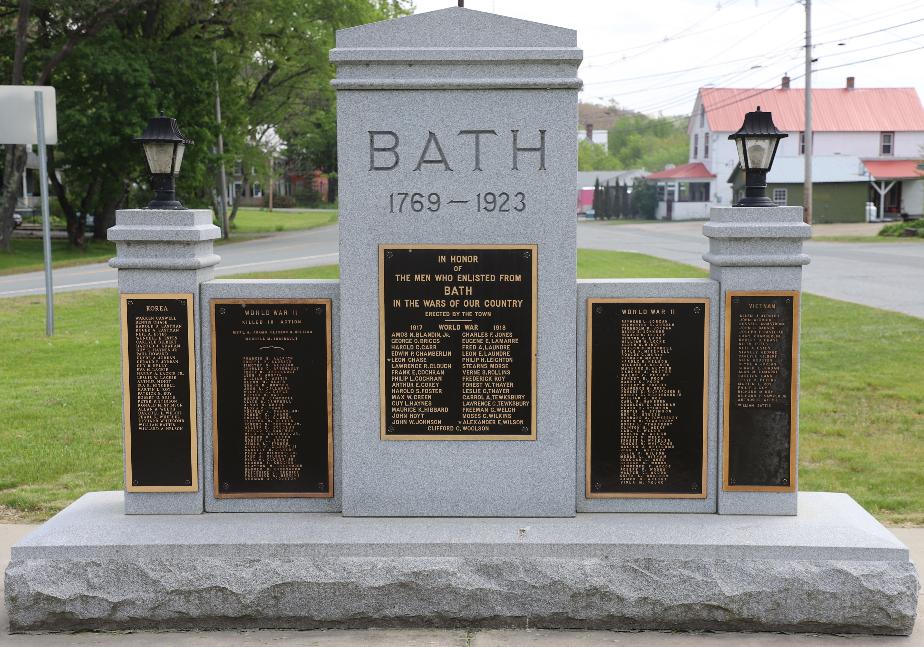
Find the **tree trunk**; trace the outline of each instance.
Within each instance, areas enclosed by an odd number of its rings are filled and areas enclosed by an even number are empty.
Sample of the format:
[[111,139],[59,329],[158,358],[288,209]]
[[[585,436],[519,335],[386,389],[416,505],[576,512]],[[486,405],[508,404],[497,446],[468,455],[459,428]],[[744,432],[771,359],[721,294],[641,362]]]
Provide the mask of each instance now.
[[3,178],[2,195],[2,202],[0,202],[0,251],[11,252],[11,237],[13,229],[13,215],[21,185],[22,175],[26,161],[26,147],[19,145],[7,145]]
[[240,188],[238,184],[234,186],[233,196],[234,196],[232,209],[229,215],[229,227],[234,223],[238,210],[240,203]]
[[[21,145],[7,145],[2,183],[0,190],[0,251],[11,252],[11,237],[13,229],[13,216],[26,162],[26,147]],[[17,21],[11,81],[11,85],[21,85],[23,80],[24,61],[28,35],[28,24],[31,7],[31,0],[20,0]]]
[[65,216],[69,244],[74,247],[85,248],[86,244],[85,235],[85,224],[83,220],[77,217],[77,213],[67,196],[66,189],[57,177],[55,164],[54,147],[49,146],[47,154],[48,170],[48,175],[53,187],[60,206]]
[[124,197],[125,193],[124,190],[116,197],[109,200],[100,206],[99,211],[94,216],[94,227],[93,238],[97,241],[104,241],[108,240],[107,235],[108,229],[115,224],[115,212]]

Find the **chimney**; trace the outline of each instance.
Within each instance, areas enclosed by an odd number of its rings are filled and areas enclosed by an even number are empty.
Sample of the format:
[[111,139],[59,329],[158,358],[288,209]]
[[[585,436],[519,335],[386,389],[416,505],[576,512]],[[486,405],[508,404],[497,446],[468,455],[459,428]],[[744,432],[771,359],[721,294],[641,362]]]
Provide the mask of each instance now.
[[846,89],[851,90],[855,88],[855,77],[851,76],[849,76],[846,80]]
[[585,126],[585,132],[587,142],[593,143],[593,124],[588,122]]
[[790,89],[790,78],[787,74],[782,77],[781,84],[781,89]]

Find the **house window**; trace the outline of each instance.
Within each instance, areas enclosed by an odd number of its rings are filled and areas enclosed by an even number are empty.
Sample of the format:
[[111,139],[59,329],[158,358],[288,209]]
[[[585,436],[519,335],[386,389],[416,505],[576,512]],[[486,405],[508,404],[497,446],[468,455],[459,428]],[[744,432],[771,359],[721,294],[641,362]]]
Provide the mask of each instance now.
[[890,156],[894,155],[894,132],[881,132],[880,137],[880,154],[884,156]]
[[788,192],[786,188],[774,188],[772,192],[772,200],[776,205],[781,206],[787,206]]
[[709,133],[704,133],[703,145],[704,149],[704,159],[709,159],[709,154],[710,138]]
[[801,131],[799,134],[799,154],[804,156],[805,152],[805,132]]
[[233,174],[237,176],[243,175],[243,169],[242,160],[235,160],[233,168]]
[[701,106],[700,112],[699,115],[700,116],[699,123],[700,128],[703,128],[705,124],[705,111],[704,107]]
[[699,139],[699,135],[698,134],[694,134],[693,143],[693,158],[696,159],[698,158]]
[[679,185],[677,202],[709,202],[710,185],[708,182],[681,182]]

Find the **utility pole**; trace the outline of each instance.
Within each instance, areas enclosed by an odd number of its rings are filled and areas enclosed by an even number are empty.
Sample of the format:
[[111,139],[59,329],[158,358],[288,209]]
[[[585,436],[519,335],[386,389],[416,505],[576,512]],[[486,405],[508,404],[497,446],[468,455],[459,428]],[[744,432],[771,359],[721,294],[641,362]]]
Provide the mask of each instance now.
[[271,213],[273,209],[274,185],[274,177],[273,173],[274,169],[273,151],[271,149],[268,161],[268,209]]
[[223,136],[222,137],[219,77],[217,61],[217,53],[213,49],[213,61],[215,72],[215,94],[216,120],[218,131],[218,152],[220,159],[220,199],[219,203],[221,212],[220,217],[222,236],[225,240],[229,238],[229,230],[227,200],[227,183],[224,159]]
[[805,8],[805,96],[804,141],[804,161],[805,165],[804,176],[804,221],[808,224],[812,224],[813,187],[812,170],[813,142],[813,131],[812,114],[813,110],[812,91],[812,62],[811,21],[811,0],[804,0]]

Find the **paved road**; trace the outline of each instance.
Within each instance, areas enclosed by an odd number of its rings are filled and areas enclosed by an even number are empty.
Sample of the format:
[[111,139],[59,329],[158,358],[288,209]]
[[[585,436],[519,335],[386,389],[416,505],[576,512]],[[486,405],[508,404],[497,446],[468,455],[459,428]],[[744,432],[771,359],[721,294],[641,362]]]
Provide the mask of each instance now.
[[[804,271],[804,290],[815,294],[900,312],[924,319],[924,244],[915,242],[875,243],[839,243],[808,240],[805,244],[805,251],[812,259]],[[702,222],[682,223],[619,224],[581,223],[578,228],[578,246],[599,249],[634,251],[702,267],[707,267],[701,257],[708,249],[708,240],[702,236]]]
[[[813,262],[805,268],[804,285],[806,291],[830,297],[900,312],[924,318],[924,244],[909,242],[883,243],[842,243],[807,241],[805,248]],[[263,239],[218,246],[217,251],[223,258],[216,271],[219,276],[244,272],[279,270],[337,262],[337,226],[305,231],[282,233]],[[708,240],[701,234],[702,223],[655,223],[615,225],[582,222],[578,227],[578,247],[635,251],[702,267],[706,266],[701,257],[708,247]],[[115,272],[103,263],[55,270],[55,291],[115,286]],[[43,293],[43,275],[39,272],[0,276],[0,297]]]
[[[338,230],[337,225],[309,230],[280,233],[264,238],[216,246],[216,251],[223,259],[216,269],[217,276],[262,271],[272,271],[338,263]],[[54,292],[111,287],[116,287],[116,271],[103,262],[73,267],[63,268],[54,270]],[[19,274],[0,276],[0,297],[19,296],[44,293],[44,276],[41,271]]]
[[[414,630],[258,631],[158,632],[9,635],[6,608],[0,603],[0,647],[105,647],[111,645],[131,647],[225,647],[231,645],[244,647],[275,646],[354,647],[358,645],[373,647],[590,647],[594,646],[645,647],[837,647],[924,647],[924,594],[918,601],[918,621],[911,637],[830,636],[757,633],[614,632],[596,631],[425,629]],[[28,525],[0,524],[0,573],[4,572],[10,556],[10,547],[35,527]],[[897,528],[892,531],[910,548],[912,559],[918,564],[924,563],[924,528]],[[0,601],[2,597],[3,578],[0,576]]]

